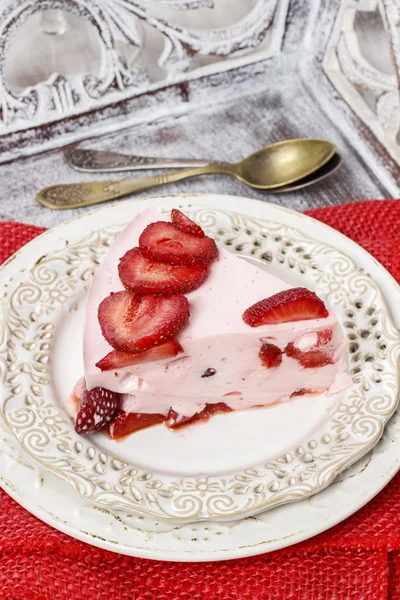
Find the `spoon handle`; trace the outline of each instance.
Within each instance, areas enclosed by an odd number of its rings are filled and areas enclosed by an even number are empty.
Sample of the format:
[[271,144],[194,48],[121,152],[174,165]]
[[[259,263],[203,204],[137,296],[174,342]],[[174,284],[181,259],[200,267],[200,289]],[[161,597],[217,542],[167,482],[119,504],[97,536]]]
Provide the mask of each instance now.
[[199,167],[207,166],[214,163],[212,161],[191,159],[155,158],[151,157],[127,155],[111,152],[106,152],[87,149],[73,148],[68,150],[64,151],[64,157],[67,163],[76,170],[87,172],[108,172],[129,171],[164,168],[176,168]]
[[202,175],[221,173],[219,174],[235,175],[235,166],[227,163],[221,163],[202,167],[188,169],[178,172],[147,177],[100,181],[72,184],[63,184],[47,187],[39,191],[36,196],[37,201],[43,206],[57,210],[79,208],[88,206],[111,200],[117,199],[127,195],[181,180]]

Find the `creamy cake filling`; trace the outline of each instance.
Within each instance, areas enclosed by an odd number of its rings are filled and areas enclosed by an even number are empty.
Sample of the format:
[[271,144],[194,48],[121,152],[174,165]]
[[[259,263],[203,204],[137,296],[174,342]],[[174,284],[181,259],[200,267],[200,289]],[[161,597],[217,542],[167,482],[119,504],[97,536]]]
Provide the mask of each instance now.
[[[121,408],[123,412],[168,415],[171,408],[179,415],[190,417],[202,411],[206,405],[223,403],[233,411],[267,405],[286,400],[296,393],[329,391],[336,392],[349,385],[349,378],[345,373],[345,357],[347,345],[333,312],[322,318],[250,327],[242,318],[244,311],[257,302],[291,288],[288,284],[250,262],[221,248],[217,258],[210,264],[208,274],[199,288],[186,294],[190,309],[190,320],[175,336],[184,351],[169,359],[101,371],[95,364],[114,350],[103,336],[98,317],[98,307],[103,300],[112,293],[124,290],[118,271],[119,261],[126,252],[139,245],[139,236],[149,224],[170,219],[154,209],[148,209],[136,217],[120,234],[94,276],[88,293],[84,339],[84,375],[87,391],[99,387],[121,394]],[[318,346],[319,338],[329,331],[329,341],[324,344],[324,351],[330,353],[331,361],[315,368],[305,368],[297,358],[297,353],[313,352]],[[263,344],[271,344],[282,351],[281,362],[272,368],[266,368],[259,358],[260,349]],[[292,355],[284,350],[292,347]]]

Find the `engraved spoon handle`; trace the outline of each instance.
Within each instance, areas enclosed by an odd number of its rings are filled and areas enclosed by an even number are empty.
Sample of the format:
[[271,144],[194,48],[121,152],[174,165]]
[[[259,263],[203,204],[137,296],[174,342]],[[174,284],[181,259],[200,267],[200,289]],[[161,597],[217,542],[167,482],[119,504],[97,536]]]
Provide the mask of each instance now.
[[184,179],[203,175],[220,173],[235,176],[235,166],[228,163],[222,163],[217,165],[188,169],[174,173],[146,177],[117,180],[100,181],[72,184],[63,184],[47,187],[38,192],[36,196],[38,202],[46,207],[58,210],[84,207],[119,198],[134,193]]
[[64,151],[64,157],[67,163],[76,170],[87,172],[108,172],[129,171],[153,169],[164,168],[176,168],[199,167],[207,166],[211,164],[218,164],[211,161],[204,160],[188,159],[157,158],[141,156],[132,156],[111,152],[107,152],[85,149],[74,148]]

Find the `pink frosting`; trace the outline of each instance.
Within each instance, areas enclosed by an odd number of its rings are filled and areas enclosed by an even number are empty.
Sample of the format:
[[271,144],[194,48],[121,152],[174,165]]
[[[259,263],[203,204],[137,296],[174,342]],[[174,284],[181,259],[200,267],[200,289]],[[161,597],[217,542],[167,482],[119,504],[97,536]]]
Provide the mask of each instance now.
[[[94,276],[88,295],[84,341],[84,355],[85,377],[88,389],[101,386],[123,394],[123,408],[128,411],[166,414],[171,406],[180,414],[190,416],[202,409],[205,403],[224,402],[235,410],[260,405],[268,405],[288,398],[297,389],[320,391],[342,388],[345,378],[342,374],[345,368],[343,357],[346,349],[335,315],[331,312],[327,318],[253,328],[245,324],[242,319],[243,311],[256,302],[292,286],[220,247],[219,258],[211,266],[208,277],[200,288],[187,295],[190,305],[190,321],[177,337],[185,352],[184,356],[167,361],[137,365],[114,371],[102,372],[94,365],[112,349],[102,336],[97,316],[99,303],[110,293],[123,289],[117,270],[119,260],[127,250],[137,245],[139,235],[149,223],[167,219],[154,209],[148,209],[136,217],[119,236]],[[296,341],[296,347],[309,349],[318,337],[314,334],[328,327],[332,328],[333,336],[330,345],[335,352],[336,363],[317,369],[304,369],[296,360],[285,355],[279,368],[267,369],[261,365],[258,355],[262,341],[269,341],[283,350],[289,342]],[[217,371],[212,377],[201,377],[210,367]]]

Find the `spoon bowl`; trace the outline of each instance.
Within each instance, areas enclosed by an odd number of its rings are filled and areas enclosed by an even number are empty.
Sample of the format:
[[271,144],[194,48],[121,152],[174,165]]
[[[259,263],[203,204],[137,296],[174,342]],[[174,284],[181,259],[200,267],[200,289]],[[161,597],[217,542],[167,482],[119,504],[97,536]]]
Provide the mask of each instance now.
[[288,193],[300,190],[320,182],[340,169],[343,164],[343,158],[336,152],[333,157],[319,169],[304,178],[287,185],[271,190],[271,192],[280,194],[281,193]]
[[296,181],[305,178],[322,167],[334,156],[336,149],[334,145],[326,140],[312,139],[295,139],[274,143],[254,153],[240,162],[235,167],[235,175],[239,180],[256,189],[273,189],[289,185]]

